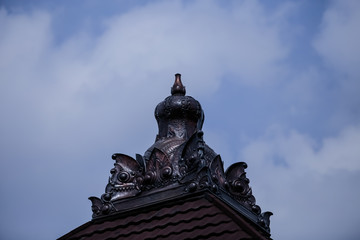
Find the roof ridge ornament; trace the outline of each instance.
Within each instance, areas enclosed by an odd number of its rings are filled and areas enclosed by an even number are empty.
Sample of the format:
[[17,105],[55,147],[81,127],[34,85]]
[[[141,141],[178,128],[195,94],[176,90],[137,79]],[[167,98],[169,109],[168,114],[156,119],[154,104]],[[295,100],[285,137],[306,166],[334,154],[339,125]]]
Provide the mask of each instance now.
[[148,205],[157,201],[166,200],[168,196],[177,197],[204,191],[208,191],[224,201],[269,233],[269,228],[271,212],[261,213],[261,209],[256,203],[245,171],[247,164],[243,162],[234,163],[224,172],[222,158],[206,144],[203,138],[202,126],[204,119],[204,114],[199,102],[190,96],[185,96],[186,91],[181,81],[181,75],[177,72],[174,84],[171,90],[171,95],[157,105],[155,109],[155,117],[158,124],[159,132],[153,145],[147,150],[143,156],[137,154],[136,159],[123,154],[115,154],[111,157],[115,160],[114,168],[110,170],[111,176],[101,199],[94,197],[88,198],[92,201],[93,219],[98,218],[128,210],[127,202],[139,201],[143,205]]

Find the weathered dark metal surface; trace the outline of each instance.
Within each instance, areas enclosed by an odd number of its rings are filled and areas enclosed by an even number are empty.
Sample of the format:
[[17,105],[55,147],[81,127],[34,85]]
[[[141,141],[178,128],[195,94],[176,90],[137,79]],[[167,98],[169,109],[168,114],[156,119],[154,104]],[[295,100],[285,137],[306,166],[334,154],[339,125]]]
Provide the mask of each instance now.
[[[190,96],[185,96],[186,91],[181,81],[181,75],[176,73],[174,85],[171,89],[171,95],[156,106],[155,117],[157,121],[159,130],[154,144],[145,152],[144,156],[137,154],[135,159],[129,156],[117,153],[112,156],[115,161],[114,168],[110,170],[111,175],[104,194],[100,198],[94,197],[89,198],[92,202],[93,219],[100,221],[105,218],[146,207],[156,206],[165,201],[174,201],[196,193],[207,192],[212,194],[223,203],[229,206],[236,212],[260,229],[269,238],[269,228],[271,212],[261,213],[260,207],[256,204],[245,170],[248,166],[243,162],[239,162],[232,165],[224,172],[222,159],[204,142],[202,128],[204,120],[204,113],[199,102]],[[191,231],[189,229],[178,232],[171,226],[181,226],[185,229],[193,224],[199,226],[197,231],[204,232],[201,236],[205,239],[209,238],[210,228],[213,232],[213,236],[217,236],[217,231],[221,234],[236,234],[226,227],[223,233],[218,226],[225,223],[228,228],[233,223],[220,217],[215,215],[208,219],[207,210],[198,212],[193,209],[186,218],[170,224],[166,224],[164,219],[159,218],[159,224],[161,231],[157,229],[157,238],[169,237],[173,231],[178,239],[186,239],[179,235]],[[128,237],[137,232],[155,231],[156,227],[142,230],[131,228],[114,227],[106,238]],[[101,223],[86,230],[94,237],[91,229],[104,235],[109,230],[100,230]],[[150,216],[148,220],[156,225],[158,220]],[[198,220],[204,223],[204,228],[194,222]],[[110,229],[113,223],[109,222],[104,228]],[[180,207],[179,212],[175,211],[177,215],[182,211]],[[140,221],[147,221],[140,217]],[[214,221],[220,221],[215,225]],[[130,223],[124,223],[127,227]],[[186,235],[191,239],[191,235]]]

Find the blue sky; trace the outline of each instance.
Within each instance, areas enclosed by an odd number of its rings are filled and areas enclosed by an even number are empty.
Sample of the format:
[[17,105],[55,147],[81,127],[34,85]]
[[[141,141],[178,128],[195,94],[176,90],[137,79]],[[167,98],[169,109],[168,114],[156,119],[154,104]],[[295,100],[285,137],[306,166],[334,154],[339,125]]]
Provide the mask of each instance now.
[[358,239],[360,235],[360,190],[360,67],[360,2],[355,0],[311,1],[212,1],[30,1],[2,0],[0,4],[0,188],[2,211],[0,215],[0,239],[55,239],[91,219],[89,196],[99,196],[103,193],[112,164],[111,153],[119,152],[134,156],[136,152],[142,154],[154,142],[157,128],[153,113],[155,106],[169,94],[175,73],[180,72],[188,94],[200,101],[205,112],[204,139],[221,156],[227,168],[232,162],[243,161],[248,163],[248,174],[257,202],[264,211],[272,211],[271,227],[273,239]]

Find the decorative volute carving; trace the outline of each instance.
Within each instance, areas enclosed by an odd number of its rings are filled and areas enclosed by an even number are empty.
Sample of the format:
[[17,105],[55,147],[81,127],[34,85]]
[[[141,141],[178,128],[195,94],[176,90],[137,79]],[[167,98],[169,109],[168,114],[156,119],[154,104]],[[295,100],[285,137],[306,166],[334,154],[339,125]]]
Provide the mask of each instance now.
[[143,178],[144,167],[134,159],[132,157],[122,154],[113,154],[112,159],[115,160],[114,167],[110,170],[111,176],[105,190],[106,193],[101,196],[104,201],[115,201],[115,200],[127,197],[135,196],[141,192],[141,188],[144,177]]
[[125,199],[151,195],[160,191],[168,191],[169,189],[183,187],[183,193],[191,193],[206,189],[224,199],[230,199],[248,210],[257,219],[257,223],[268,232],[269,228],[271,212],[261,213],[260,207],[256,205],[245,170],[248,166],[243,162],[234,163],[224,172],[223,163],[220,156],[213,151],[203,140],[202,126],[204,121],[204,113],[199,102],[190,96],[186,96],[186,90],[182,83],[180,74],[175,74],[175,82],[171,89],[171,95],[157,105],[154,113],[158,124],[158,133],[154,144],[147,150],[143,156],[137,154],[135,159],[123,154],[115,154],[111,157],[115,160],[114,168],[110,170],[111,175],[104,194],[100,198],[92,197],[88,198],[92,201],[93,218],[95,218],[118,212],[114,205]]

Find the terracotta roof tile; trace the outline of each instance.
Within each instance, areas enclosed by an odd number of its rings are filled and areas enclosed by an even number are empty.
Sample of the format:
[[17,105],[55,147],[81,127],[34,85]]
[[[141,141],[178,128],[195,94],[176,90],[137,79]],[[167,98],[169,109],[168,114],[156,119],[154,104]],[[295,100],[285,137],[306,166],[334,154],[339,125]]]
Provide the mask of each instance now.
[[120,216],[121,214],[114,218],[103,221],[94,222],[87,227],[73,234],[67,239],[86,239],[90,240],[95,239],[130,239],[134,240],[176,239],[241,239],[251,239],[251,236],[234,221],[230,216],[226,214],[213,203],[204,198],[200,198],[186,201],[176,202],[172,205],[158,209],[149,210],[143,209],[143,211],[137,214]]

